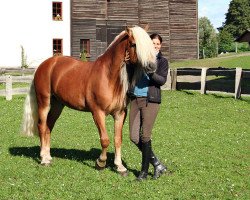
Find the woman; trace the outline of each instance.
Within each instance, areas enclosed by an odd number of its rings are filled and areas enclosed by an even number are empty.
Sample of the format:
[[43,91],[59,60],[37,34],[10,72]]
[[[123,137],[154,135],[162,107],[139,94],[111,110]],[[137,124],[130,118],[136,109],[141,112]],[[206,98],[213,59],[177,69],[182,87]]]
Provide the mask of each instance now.
[[160,177],[166,170],[166,167],[159,161],[155,155],[152,150],[151,143],[151,138],[153,126],[159,110],[159,106],[161,102],[161,93],[160,86],[164,85],[166,81],[168,72],[168,63],[167,59],[163,57],[161,51],[162,41],[162,37],[158,34],[155,33],[150,36],[153,42],[156,52],[157,63],[157,67],[155,72],[145,72],[142,74],[140,79],[136,81],[135,86],[130,90],[129,94],[131,100],[130,109],[129,121],[130,137],[131,141],[137,146],[142,153],[142,160],[141,171],[137,179],[137,180],[141,181],[147,178],[149,166],[150,162],[154,167],[154,174],[153,178],[156,179]]

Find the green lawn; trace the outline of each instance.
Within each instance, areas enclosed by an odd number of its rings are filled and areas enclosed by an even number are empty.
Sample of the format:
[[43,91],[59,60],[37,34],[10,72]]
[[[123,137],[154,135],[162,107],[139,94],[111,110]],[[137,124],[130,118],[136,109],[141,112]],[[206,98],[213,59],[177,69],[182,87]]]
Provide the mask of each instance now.
[[[107,127],[111,140],[111,144],[109,148],[107,168],[102,171],[95,170],[95,161],[100,153],[99,137],[90,113],[83,113],[66,108],[57,122],[52,135],[51,151],[54,164],[50,167],[43,167],[39,165],[39,141],[38,137],[27,138],[20,135],[19,131],[23,110],[24,96],[14,96],[13,101],[5,101],[4,97],[0,97],[0,119],[1,125],[0,134],[1,138],[0,147],[0,199],[28,199],[32,200],[39,199],[55,200],[84,199],[102,199],[106,200],[115,199],[249,199],[249,173],[250,105],[250,97],[244,97],[240,100],[234,100],[233,96],[205,95],[183,91],[163,91],[163,101],[153,134],[153,146],[157,154],[173,173],[168,176],[166,175],[155,181],[150,179],[151,173],[148,181],[137,183],[135,178],[140,168],[140,155],[136,147],[129,141],[128,124],[127,119],[124,127],[123,146],[123,160],[130,173],[128,177],[122,177],[115,172],[113,161],[114,157],[113,138],[113,124],[110,116],[107,120]],[[151,166],[150,173],[154,172]]]
[[[14,88],[21,88],[28,87],[31,85],[28,83],[15,83],[11,86]],[[7,88],[6,87],[5,83],[0,83],[0,90]]]
[[192,60],[177,62],[170,63],[170,67],[172,68],[183,67],[218,67],[233,68],[240,67],[244,69],[250,69],[250,54],[249,52],[247,53],[241,53],[239,54],[231,53],[227,55],[220,56],[216,58],[201,59],[197,60]]

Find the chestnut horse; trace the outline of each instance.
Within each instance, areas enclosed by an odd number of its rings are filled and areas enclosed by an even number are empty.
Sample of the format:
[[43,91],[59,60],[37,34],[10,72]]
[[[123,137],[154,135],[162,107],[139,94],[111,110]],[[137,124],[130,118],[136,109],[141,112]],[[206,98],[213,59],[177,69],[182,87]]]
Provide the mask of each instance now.
[[127,104],[126,95],[129,82],[125,60],[126,52],[129,52],[130,63],[140,63],[139,67],[145,69],[149,66],[155,66],[155,51],[151,40],[146,31],[138,26],[132,28],[128,28],[119,34],[109,46],[104,53],[93,62],[83,62],[71,57],[63,56],[55,56],[47,59],[39,66],[35,72],[33,81],[31,85],[30,90],[26,98],[24,108],[25,108],[22,129],[22,133],[26,135],[34,135],[35,133],[39,134],[41,149],[40,148],[41,164],[48,165],[51,163],[52,159],[50,152],[50,139],[52,130],[64,107],[67,106],[73,109],[81,111],[91,112],[99,133],[102,150],[101,154],[96,162],[96,166],[100,168],[105,168],[107,157],[107,149],[110,142],[105,125],[105,117],[109,114],[113,116],[114,122],[114,132],[115,158],[114,162],[117,167],[117,171],[123,175],[127,175],[127,169],[123,166],[121,158],[122,130],[126,115],[126,108]]

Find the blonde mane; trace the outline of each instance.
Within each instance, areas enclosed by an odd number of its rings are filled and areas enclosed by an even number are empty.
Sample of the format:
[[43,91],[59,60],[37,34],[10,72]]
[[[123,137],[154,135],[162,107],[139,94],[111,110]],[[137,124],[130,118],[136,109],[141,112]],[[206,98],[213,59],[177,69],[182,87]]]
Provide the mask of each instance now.
[[156,68],[156,56],[155,49],[153,45],[153,43],[147,32],[142,28],[138,26],[131,28],[136,44],[136,51],[138,59],[141,64],[143,68],[148,69],[152,69],[153,67],[153,72]]
[[[134,26],[136,27],[130,28],[132,32],[136,45],[136,51],[139,62],[144,69],[148,70],[155,71],[156,67],[156,56],[155,49],[153,45],[153,43],[147,32],[142,28],[138,26]],[[127,33],[124,31],[123,30],[120,34],[115,37],[115,38],[107,48],[106,50],[110,49],[117,41],[117,40],[121,38],[121,36],[125,35]]]

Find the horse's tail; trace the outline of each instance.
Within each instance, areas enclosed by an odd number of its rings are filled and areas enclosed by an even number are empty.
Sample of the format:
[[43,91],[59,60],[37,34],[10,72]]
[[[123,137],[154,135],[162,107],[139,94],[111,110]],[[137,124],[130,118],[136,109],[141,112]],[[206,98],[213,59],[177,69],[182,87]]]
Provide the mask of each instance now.
[[38,126],[37,128],[38,120],[38,109],[36,96],[34,84],[34,81],[32,81],[30,88],[25,100],[24,107],[23,120],[21,130],[21,134],[28,136],[38,135]]

